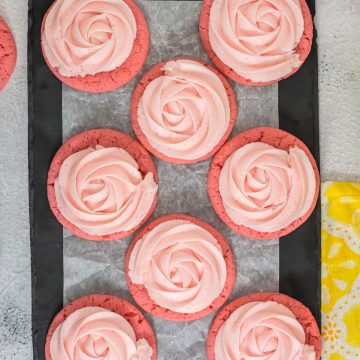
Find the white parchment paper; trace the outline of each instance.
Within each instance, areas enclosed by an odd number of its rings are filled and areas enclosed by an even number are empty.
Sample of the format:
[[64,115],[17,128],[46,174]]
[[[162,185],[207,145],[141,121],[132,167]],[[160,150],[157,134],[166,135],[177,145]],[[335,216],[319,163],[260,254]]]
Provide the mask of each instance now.
[[[172,165],[156,159],[159,178],[159,201],[154,217],[176,212],[182,212],[201,218],[216,227],[230,242],[235,256],[237,268],[237,279],[232,298],[251,292],[260,291],[278,291],[279,255],[278,240],[266,241],[257,241],[245,238],[233,232],[217,217],[212,208],[206,192],[206,179],[210,161],[192,165]],[[64,302],[92,293],[108,293],[122,296],[131,300],[126,284],[123,264],[123,260],[130,238],[112,242],[92,242],[80,239],[64,231]],[[138,1],[149,22],[151,34],[151,51],[144,71],[157,62],[178,56],[189,56],[207,60],[198,36],[198,24],[201,5],[200,1],[143,1]],[[107,127],[119,130],[133,135],[129,115],[131,93],[139,77],[130,83],[110,94],[86,94],[63,86],[63,128],[64,140],[77,133],[92,128]],[[200,320],[187,323],[178,323],[161,320],[146,314],[155,329],[158,345],[158,360],[206,359],[205,344],[208,330],[214,314]],[[262,125],[278,127],[278,97],[277,85],[260,88],[253,88],[234,85],[238,100],[238,117],[233,134],[246,129]]]

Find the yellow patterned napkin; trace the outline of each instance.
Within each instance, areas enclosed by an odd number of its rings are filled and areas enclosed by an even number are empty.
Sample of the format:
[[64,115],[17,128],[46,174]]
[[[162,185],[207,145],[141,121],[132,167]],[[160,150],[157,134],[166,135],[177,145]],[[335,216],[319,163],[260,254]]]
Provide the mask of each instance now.
[[327,182],[322,185],[322,289],[322,312],[323,360],[360,360],[360,183],[332,182]]

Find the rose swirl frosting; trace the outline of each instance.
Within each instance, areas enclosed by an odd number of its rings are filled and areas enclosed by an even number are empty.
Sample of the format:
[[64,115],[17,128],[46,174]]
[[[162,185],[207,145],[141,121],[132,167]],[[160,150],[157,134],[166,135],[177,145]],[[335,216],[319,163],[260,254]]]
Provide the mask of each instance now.
[[114,360],[150,360],[153,351],[147,340],[143,339],[136,340],[136,336],[134,330],[126,319],[120,315],[109,310],[99,307],[85,307],[70,314],[55,330],[50,342],[50,352],[52,360]]
[[244,146],[235,151],[225,162],[220,174],[219,183],[220,193],[226,213],[234,223],[246,226],[260,232],[274,232],[285,228],[293,222],[306,214],[311,207],[316,191],[316,180],[314,170],[309,159],[303,150],[295,146],[286,151],[282,150],[261,142],[255,142]]
[[305,333],[303,328],[294,315],[288,308],[281,304],[270,301],[265,302],[252,302],[241,306],[232,313],[222,326],[216,335],[215,344],[215,360],[315,360],[316,356],[313,346],[305,344]]
[[83,231],[91,235],[107,235],[130,230],[137,226],[147,215],[151,207],[157,192],[157,187],[152,173],[148,173],[143,177],[135,160],[124,149],[112,147],[106,149],[98,144],[95,148],[87,148],[71,155],[64,161],[60,169],[59,174],[55,181],[55,192],[57,205],[62,215],[69,221]]
[[122,0],[56,0],[46,16],[42,34],[42,44],[48,61],[52,67],[58,68],[60,74],[67,77],[92,75],[102,72],[109,72],[123,64],[130,54],[135,40],[137,31],[136,20],[130,7]]
[[220,60],[241,76],[254,82],[264,82],[277,80],[287,75],[295,68],[300,66],[302,62],[296,50],[304,31],[304,20],[299,0],[214,0],[210,11],[209,36],[211,47]]
[[151,146],[161,153],[173,158],[189,160],[195,160],[210,153],[226,133],[230,122],[230,114],[229,101],[225,87],[217,75],[204,65],[192,60],[174,60],[166,63],[163,68],[164,75],[152,80],[146,87],[138,105],[138,122],[141,129]]
[[129,268],[129,274],[131,281],[135,284],[140,284],[144,285],[151,299],[159,306],[180,313],[195,313],[208,307],[220,294],[224,287],[226,279],[226,266],[222,251],[216,239],[208,231],[193,223],[185,220],[169,220],[158,225],[137,242],[130,255]]

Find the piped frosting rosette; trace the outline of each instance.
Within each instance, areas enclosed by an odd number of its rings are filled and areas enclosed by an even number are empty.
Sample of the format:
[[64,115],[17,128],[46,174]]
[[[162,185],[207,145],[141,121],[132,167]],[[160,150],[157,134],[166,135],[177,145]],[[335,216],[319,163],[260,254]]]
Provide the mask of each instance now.
[[156,169],[150,157],[144,148],[129,136],[119,132],[107,129],[97,129],[84,132],[68,140],[59,150],[53,160],[49,171],[48,186],[48,195],[51,208],[58,219],[69,231],[81,237],[92,240],[120,239],[134,231],[150,216],[156,205],[157,197]]
[[105,359],[110,360],[150,360],[152,355],[152,348],[145,339],[136,340],[135,332],[127,320],[120,315],[109,310],[98,307],[85,307],[74,312],[61,324],[56,329],[51,339],[50,346],[50,351],[52,360],[80,360],[97,359],[101,360]]
[[61,168],[58,177],[55,181],[55,191],[58,207],[65,218],[85,232],[91,235],[106,235],[122,231],[127,231],[135,227],[148,213],[158,190],[152,173],[148,173],[143,177],[136,162],[125,150],[113,147],[107,149],[99,145],[94,148],[90,148],[77,152],[66,159]]
[[128,82],[140,71],[146,60],[149,48],[149,32],[147,22],[140,8],[131,0],[55,0],[44,16],[41,29],[41,43],[44,57],[50,69],[60,81],[78,90],[96,93],[112,91]]
[[132,107],[132,120],[134,129],[138,138],[148,150],[164,160],[177,163],[185,163],[201,161],[209,157],[222,145],[229,135],[233,127],[236,115],[236,103],[235,96],[229,84],[218,72],[204,63],[191,59],[176,59],[167,62],[155,65],[144,77],[139,83],[133,94]]
[[278,81],[290,75],[298,69],[310,52],[312,40],[312,20],[306,1],[301,0],[205,0],[200,22],[200,32],[206,49],[210,54],[211,58],[226,75],[235,80],[250,85],[260,85]]
[[[159,222],[148,231],[135,239],[134,243],[129,249],[127,255],[127,274],[131,292],[135,300],[146,310],[152,312],[154,311],[151,303],[157,307],[154,314],[158,316],[174,320],[188,320],[188,314],[193,319],[213,310],[218,301],[223,302],[231,291],[234,279],[234,272],[233,259],[229,248],[224,239],[219,237],[215,229],[201,226],[203,222],[192,221],[193,218],[180,215]],[[222,294],[222,299],[218,297]]]
[[55,317],[50,325],[46,339],[45,352],[46,360],[155,360],[157,352],[155,335],[149,323],[139,310],[129,302],[119,297],[101,294],[92,294],[73,301],[66,305]]
[[316,184],[315,175],[310,161],[303,150],[296,147],[290,148],[288,152],[260,142],[256,142],[243,146],[231,155],[225,163],[220,175],[219,188],[226,212],[234,222],[262,232],[272,232],[280,230],[286,227],[306,213],[312,204],[315,194]]
[[315,360],[315,352],[313,347],[305,344],[305,334],[304,330],[292,312],[284,306],[275,302],[255,302],[249,303],[240,307],[235,311],[231,315],[220,329],[216,338],[215,347],[215,360],[235,360],[242,359],[246,360],[256,358],[270,360]]
[[207,185],[208,193],[214,209],[222,220],[233,229],[244,236],[261,239],[271,239],[286,235],[302,224],[310,215],[315,207],[319,191],[320,177],[315,160],[306,145],[289,133],[279,129],[267,127],[261,127],[248,130],[238,134],[225,144],[215,156],[209,171]]
[[270,360],[319,360],[322,346],[320,332],[316,322],[309,309],[296,300],[280,293],[254,293],[236,299],[224,307],[218,314],[211,325],[207,341],[208,360],[251,360],[255,359]]
[[56,0],[47,15],[42,36],[43,47],[50,64],[58,69],[61,75],[69,77],[76,76],[94,75],[98,73],[111,71],[123,64],[131,52],[136,35],[136,21],[133,13],[127,4],[122,0]]

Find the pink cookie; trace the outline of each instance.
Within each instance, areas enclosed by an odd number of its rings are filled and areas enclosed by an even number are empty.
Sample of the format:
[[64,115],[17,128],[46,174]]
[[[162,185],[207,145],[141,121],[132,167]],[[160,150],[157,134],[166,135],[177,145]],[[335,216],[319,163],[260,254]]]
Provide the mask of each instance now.
[[207,352],[209,360],[215,360],[215,340],[218,332],[222,326],[232,313],[241,306],[251,302],[268,301],[276,302],[285,306],[292,311],[303,328],[305,332],[306,340],[306,344],[313,345],[316,353],[316,360],[320,359],[322,344],[320,332],[316,321],[308,308],[298,301],[286,295],[278,293],[255,293],[240,297],[223,307],[216,316],[210,328],[207,341]]
[[11,32],[5,21],[0,16],[0,90],[1,92],[9,80],[14,70],[16,63],[16,46]]
[[[230,134],[235,124],[237,112],[237,100],[234,91],[229,83],[223,75],[217,70],[201,60],[190,58],[174,58],[154,65],[142,78],[137,85],[133,93],[131,103],[131,119],[133,128],[136,135],[145,148],[157,157],[167,162],[181,164],[186,164],[199,162],[207,159],[214,155],[226,141]],[[218,76],[225,88],[229,100],[230,108],[230,122],[227,130],[216,147],[209,153],[197,159],[191,160],[174,158],[160,152],[151,145],[147,139],[146,135],[142,131],[138,121],[137,110],[138,112],[138,105],[146,87],[151,81],[165,74],[162,69],[167,62],[178,60],[190,60],[202,64]]]
[[123,149],[129,153],[136,161],[139,165],[139,169],[143,175],[152,172],[154,176],[154,181],[158,183],[156,167],[150,156],[141,144],[128,135],[111,129],[93,129],[78,134],[66,141],[57,152],[51,163],[48,174],[47,189],[50,207],[58,221],[69,231],[79,237],[89,240],[115,240],[123,238],[134,232],[144,224],[156,208],[157,200],[157,193],[154,199],[153,203],[147,215],[137,226],[130,230],[101,236],[93,235],[89,235],[67,220],[61,213],[57,205],[54,184],[64,160],[71,155],[81,150],[98,145],[105,147],[118,147]]
[[51,324],[47,334],[45,351],[46,355],[46,360],[52,360],[50,353],[50,341],[57,327],[71,314],[76,311],[85,307],[99,307],[107,309],[124,317],[131,325],[136,335],[136,340],[143,338],[146,340],[153,349],[152,360],[155,360],[157,355],[157,348],[155,335],[151,326],[147,320],[136,307],[126,300],[116,296],[99,294],[93,294],[75,300],[67,305],[56,315]]
[[[125,271],[129,290],[137,304],[145,310],[155,316],[168,320],[182,322],[195,320],[205,316],[211,313],[223,305],[232,292],[236,277],[236,269],[233,255],[230,247],[226,240],[217,230],[207,223],[196,218],[181,214],[172,214],[158,218],[143,228],[136,236],[130,245],[126,253],[125,260]],[[222,250],[226,265],[227,278],[223,289],[219,296],[214,300],[208,308],[194,313],[179,313],[162,307],[156,304],[150,297],[146,289],[143,285],[133,284],[129,275],[129,266],[130,256],[136,243],[143,238],[145,234],[153,229],[158,225],[164,222],[176,219],[189,221],[205,229],[215,237]]]
[[[93,75],[68,77],[61,75],[57,68],[51,66],[47,58],[42,44],[43,55],[47,64],[55,76],[63,83],[75,89],[92,93],[100,93],[112,91],[122,86],[131,80],[137,75],[144,65],[149,51],[150,37],[148,26],[144,15],[136,3],[131,0],[122,0],[128,5],[132,11],[136,20],[137,32],[131,53],[122,65],[109,72],[103,72]],[[42,24],[42,34],[47,15],[51,9],[52,5],[44,16]]]
[[[310,151],[304,143],[294,136],[287,132],[276,128],[264,127],[257,127],[238,134],[225,144],[215,156],[211,164],[208,176],[207,185],[208,194],[215,211],[222,220],[225,223],[231,228],[238,233],[248,237],[262,240],[276,238],[284,236],[292,232],[306,221],[313,211],[316,205],[319,193],[320,181],[320,177],[316,162]],[[280,149],[288,151],[291,147],[296,146],[304,151],[311,163],[315,174],[316,182],[316,189],[314,199],[309,209],[304,216],[296,220],[286,227],[278,231],[272,232],[260,232],[245,226],[234,223],[227,214],[225,210],[219,188],[219,182],[220,174],[226,160],[238,149],[245,145],[255,142],[262,142]]]
[[[214,0],[204,0],[201,12],[199,27],[201,40],[204,48],[212,61],[219,69],[226,76],[238,83],[250,86],[262,86],[272,84],[289,77],[298,71],[301,65],[293,70],[285,76],[276,80],[261,82],[254,82],[240,75],[221,61],[212,48],[209,37],[209,29],[210,11]],[[298,45],[296,51],[299,55],[302,63],[305,61],[311,51],[313,34],[313,26],[312,17],[308,6],[305,0],[299,0],[304,20],[304,32]]]

